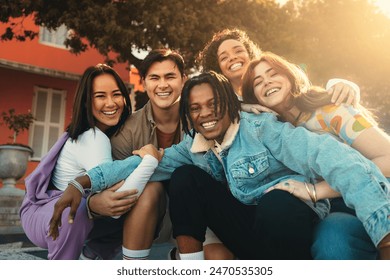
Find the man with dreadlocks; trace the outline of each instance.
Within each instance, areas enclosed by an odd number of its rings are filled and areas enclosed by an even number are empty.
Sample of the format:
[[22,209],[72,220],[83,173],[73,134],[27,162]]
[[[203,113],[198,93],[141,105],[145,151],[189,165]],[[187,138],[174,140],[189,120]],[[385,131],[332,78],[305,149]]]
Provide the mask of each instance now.
[[[158,181],[170,178],[170,211],[173,227],[173,235],[177,241],[181,259],[204,259],[202,245],[207,227],[211,228],[226,246],[240,259],[309,259],[314,223],[328,214],[329,206],[320,191],[318,179],[323,179],[344,196],[347,203],[355,208],[358,217],[364,222],[367,231],[374,243],[383,249],[390,240],[390,212],[389,183],[376,166],[357,152],[327,135],[318,135],[301,128],[295,128],[287,123],[279,122],[273,114],[254,115],[239,111],[239,102],[230,83],[224,76],[211,72],[191,78],[185,83],[180,102],[180,114],[186,136],[182,142],[165,150],[163,157],[150,181]],[[88,171],[88,176],[79,177],[78,181],[85,187],[96,191],[107,187],[128,175],[135,167],[134,158],[103,164]],[[73,216],[80,192],[76,189],[68,188],[56,205],[51,224],[55,228],[63,210],[70,204]],[[310,200],[301,200],[293,196],[295,186],[289,185],[289,178],[304,182]],[[291,187],[290,192],[272,189],[278,182]],[[380,193],[377,189],[386,189]]]

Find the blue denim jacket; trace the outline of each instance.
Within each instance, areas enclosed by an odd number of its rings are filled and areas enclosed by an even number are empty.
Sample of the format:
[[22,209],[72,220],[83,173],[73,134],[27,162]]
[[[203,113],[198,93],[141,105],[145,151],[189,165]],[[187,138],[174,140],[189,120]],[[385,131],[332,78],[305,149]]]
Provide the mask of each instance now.
[[[358,217],[363,223],[372,240],[376,245],[390,230],[390,184],[374,164],[346,145],[327,135],[318,135],[303,128],[295,128],[291,124],[278,122],[274,115],[265,113],[259,115],[249,114],[242,112],[238,130],[233,131],[233,140],[220,151],[221,162],[212,150],[207,150],[207,145],[212,144],[203,138],[203,144],[199,134],[193,139],[187,135],[181,143],[165,150],[163,158],[151,179],[153,181],[169,179],[171,174],[176,168],[185,164],[194,164],[205,170],[217,180],[226,182],[234,196],[243,203],[250,204],[257,203],[264,191],[277,183],[291,178],[302,181],[314,181],[321,178],[325,180],[337,191],[341,193],[347,205],[355,209]],[[93,190],[101,190],[127,177],[141,161],[135,157],[131,157],[125,160],[106,163],[88,171]],[[323,206],[316,209],[321,218],[326,214],[326,210]],[[206,147],[207,152],[199,152],[202,145]],[[227,133],[235,128],[229,128]]]

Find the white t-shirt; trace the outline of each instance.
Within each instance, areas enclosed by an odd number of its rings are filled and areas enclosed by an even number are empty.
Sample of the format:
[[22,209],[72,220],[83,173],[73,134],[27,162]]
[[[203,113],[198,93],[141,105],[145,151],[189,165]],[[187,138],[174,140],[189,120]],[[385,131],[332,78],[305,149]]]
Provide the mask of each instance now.
[[[56,188],[63,191],[67,188],[69,181],[78,177],[86,174],[86,171],[106,162],[111,162],[112,160],[110,139],[100,130],[96,127],[94,131],[92,128],[80,135],[76,141],[73,141],[69,138],[62,149],[52,176],[52,182]],[[145,155],[140,164],[126,180],[124,185],[116,191],[123,191],[127,189],[137,189],[138,191],[137,196],[141,195],[150,177],[153,173],[158,164],[158,160],[150,155]]]
[[52,181],[55,187],[60,190],[64,191],[68,185],[69,181],[85,174],[90,169],[100,164],[112,161],[111,146],[109,138],[99,129],[95,126],[95,130],[91,128],[80,135],[77,140],[73,141],[69,138],[62,149],[52,176]]

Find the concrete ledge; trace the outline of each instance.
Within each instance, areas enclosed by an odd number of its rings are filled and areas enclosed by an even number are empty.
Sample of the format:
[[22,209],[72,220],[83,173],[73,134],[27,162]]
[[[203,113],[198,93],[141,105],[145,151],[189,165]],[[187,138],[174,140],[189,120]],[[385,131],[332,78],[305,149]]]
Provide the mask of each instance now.
[[24,197],[25,196],[10,196],[0,195],[0,234],[15,234],[24,233],[21,224],[19,214],[19,210]]

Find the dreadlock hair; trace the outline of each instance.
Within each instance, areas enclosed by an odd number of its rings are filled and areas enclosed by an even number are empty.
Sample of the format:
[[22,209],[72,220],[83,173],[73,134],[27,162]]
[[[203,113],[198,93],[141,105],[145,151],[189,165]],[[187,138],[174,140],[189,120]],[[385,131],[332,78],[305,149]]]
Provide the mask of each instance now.
[[214,71],[218,73],[222,73],[222,72],[219,66],[218,57],[217,53],[220,46],[224,41],[231,39],[241,42],[244,46],[249,56],[250,60],[257,58],[261,54],[261,50],[257,44],[250,40],[246,32],[236,28],[232,29],[225,29],[214,34],[211,40],[207,43],[202,51],[198,55],[196,60],[197,64],[201,67],[204,72],[210,71]]
[[190,109],[189,98],[193,87],[203,84],[209,84],[212,88],[214,99],[214,111],[216,115],[224,116],[227,113],[231,122],[239,121],[240,117],[240,103],[230,82],[224,76],[213,71],[205,72],[186,81],[183,88],[180,103],[180,116],[184,132],[194,138],[196,132],[194,129],[191,134],[190,129],[194,127],[190,114],[189,107]]
[[125,122],[128,116],[130,116],[132,112],[131,102],[129,96],[129,92],[127,87],[115,70],[106,64],[98,64],[95,66],[91,66],[86,69],[79,81],[74,100],[71,122],[67,129],[69,135],[72,140],[77,140],[79,135],[91,128],[95,129],[96,121],[92,113],[93,91],[93,82],[96,77],[105,74],[109,74],[114,78],[125,101],[124,109],[117,125],[110,128],[104,133],[109,137],[120,130]]

